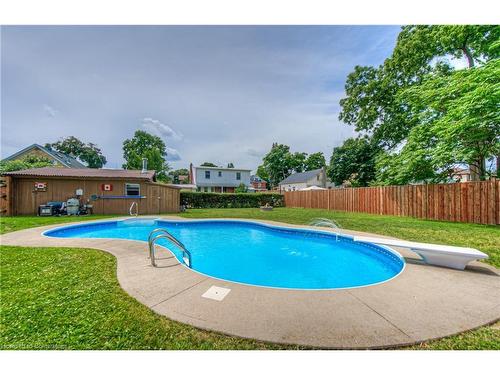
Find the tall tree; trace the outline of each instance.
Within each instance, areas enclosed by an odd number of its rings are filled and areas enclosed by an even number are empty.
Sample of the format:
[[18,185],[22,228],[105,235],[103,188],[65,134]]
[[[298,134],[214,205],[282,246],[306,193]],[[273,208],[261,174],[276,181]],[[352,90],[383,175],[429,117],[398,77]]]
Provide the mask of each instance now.
[[305,169],[306,171],[318,169],[322,168],[326,166],[326,161],[324,156],[322,152],[315,152],[317,153],[313,153],[308,156],[305,162]]
[[347,183],[353,186],[368,186],[370,182],[375,179],[375,165],[377,156],[381,153],[381,148],[367,138],[348,138],[341,146],[334,148],[327,173],[328,177],[337,185]]
[[205,162],[201,164],[201,166],[210,167],[216,167],[218,166],[213,163],[209,162]]
[[227,168],[234,168],[234,164],[231,162],[227,164]]
[[81,154],[84,147],[85,147],[85,143],[73,136],[69,136],[61,139],[59,141],[52,143],[46,143],[45,147],[52,150],[52,149],[70,156],[76,158]]
[[123,143],[123,156],[126,162],[122,165],[124,169],[142,169],[142,159],[146,157],[148,164],[148,169],[157,171],[156,172],[158,180],[163,181],[168,181],[167,173],[170,168],[166,160],[167,153],[165,144],[161,138],[141,130],[137,130],[131,139],[126,139]]
[[272,186],[277,186],[279,183],[281,181],[290,175],[293,171],[294,164],[293,159],[289,146],[277,143],[273,143],[271,150],[264,156],[263,161],[262,168],[267,174],[270,182]]
[[[464,57],[470,69],[478,64],[482,64],[498,56],[498,48],[493,48],[500,37],[500,27],[495,25],[438,25],[428,26],[421,25],[403,27],[392,55],[379,67],[357,67],[348,77],[346,84],[346,97],[340,101],[342,109],[339,118],[348,124],[355,126],[357,131],[371,135],[376,142],[389,149],[395,148],[406,140],[413,128],[420,124],[419,112],[415,113],[408,102],[408,98],[400,93],[409,88],[420,85],[430,73],[450,72],[453,68],[445,61],[447,57]],[[471,171],[475,179],[479,178],[479,170],[474,167],[478,160],[472,166]]]
[[307,153],[301,152],[295,152],[295,153],[288,155],[289,159],[290,159],[289,163],[291,168],[294,172],[299,173],[303,172],[307,170],[306,163],[307,157]]
[[[485,179],[489,173],[486,167],[486,160],[500,154],[500,58],[480,66],[452,72],[448,74],[429,74],[420,85],[415,85],[402,92],[414,112],[418,114],[419,124],[410,131],[407,143],[399,154],[399,159],[418,160],[423,152],[434,170],[438,171],[442,179],[446,179],[451,173],[457,163],[470,165],[477,173],[480,179]],[[405,168],[404,164],[399,163],[393,167],[397,169]]]
[[169,173],[169,175],[172,179],[174,183],[179,184],[179,183],[184,184],[190,183],[187,181],[189,180],[184,180],[180,181],[179,178],[179,176],[187,176],[190,174],[189,173],[188,169],[182,168],[183,169],[174,170]]
[[296,152],[292,153],[289,146],[283,144],[273,143],[271,150],[264,156],[262,165],[257,168],[257,175],[268,183],[268,186],[276,186],[284,179],[293,173],[300,173],[306,171],[323,167],[326,163],[323,154],[320,152],[311,154],[309,157],[307,153],[301,152]]
[[96,144],[90,142],[86,144],[74,136],[70,136],[53,143],[49,143],[45,145],[45,147],[68,155],[74,158],[78,159],[87,164],[88,168],[101,168],[105,165],[107,161],[100,148],[98,148]]
[[86,163],[89,168],[101,168],[105,165],[107,161],[100,148],[99,148],[94,144],[89,142],[88,144],[84,146],[80,155],[79,159]]
[[256,173],[257,176],[263,180],[266,181],[266,185],[269,190],[271,186],[269,175],[265,168],[264,169],[264,165],[259,165],[261,166],[258,166]]

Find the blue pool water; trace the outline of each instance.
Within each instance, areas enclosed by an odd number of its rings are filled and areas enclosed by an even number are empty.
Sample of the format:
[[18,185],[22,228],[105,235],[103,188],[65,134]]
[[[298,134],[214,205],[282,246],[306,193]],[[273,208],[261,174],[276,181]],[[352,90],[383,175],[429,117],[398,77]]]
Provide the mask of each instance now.
[[[398,275],[404,267],[403,257],[389,249],[377,245],[354,242],[348,237],[320,231],[287,228],[246,221],[213,220],[177,221],[138,219],[74,225],[48,231],[44,234],[51,237],[98,238],[114,238],[147,241],[149,233],[154,229],[162,227],[166,229],[186,246],[192,256],[191,269],[219,279],[261,286],[300,289],[324,289],[358,287],[383,282]],[[182,252],[167,241],[159,240],[158,243],[170,249],[182,264]]]

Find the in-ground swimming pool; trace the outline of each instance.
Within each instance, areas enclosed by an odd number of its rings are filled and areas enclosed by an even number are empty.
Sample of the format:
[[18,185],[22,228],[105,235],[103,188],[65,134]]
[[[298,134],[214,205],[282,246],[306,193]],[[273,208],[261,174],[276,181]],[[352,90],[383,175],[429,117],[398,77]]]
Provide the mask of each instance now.
[[[300,289],[333,289],[365,286],[386,281],[398,275],[403,269],[405,264],[403,258],[396,252],[388,248],[372,244],[353,242],[351,238],[324,231],[281,227],[248,221],[222,220],[205,220],[179,221],[143,219],[129,219],[125,220],[80,224],[68,226],[47,231],[43,234],[50,237],[77,238],[112,238],[147,241],[151,230],[158,228],[165,228],[175,237],[181,241],[190,252],[192,257],[191,269],[212,277],[247,284],[270,287]],[[182,264],[182,252],[166,240],[158,240],[158,244],[167,247]]]

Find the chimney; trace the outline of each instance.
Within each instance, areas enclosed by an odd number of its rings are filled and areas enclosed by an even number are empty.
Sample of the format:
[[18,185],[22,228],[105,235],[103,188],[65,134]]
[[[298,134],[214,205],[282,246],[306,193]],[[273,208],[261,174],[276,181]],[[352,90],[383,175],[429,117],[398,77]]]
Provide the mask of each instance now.
[[147,158],[142,158],[142,169],[141,173],[146,173],[147,171]]

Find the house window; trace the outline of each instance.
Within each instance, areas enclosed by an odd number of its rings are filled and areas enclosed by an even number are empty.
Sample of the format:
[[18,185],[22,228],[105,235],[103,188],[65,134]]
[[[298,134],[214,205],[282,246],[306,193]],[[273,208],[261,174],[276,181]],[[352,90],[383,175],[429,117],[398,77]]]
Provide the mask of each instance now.
[[126,183],[125,186],[125,194],[128,196],[140,196],[140,184]]
[[241,172],[236,172],[236,180],[241,180]]
[[204,192],[209,192],[209,188],[208,187],[204,187]]
[[218,177],[222,177],[222,171],[218,171]]
[[210,171],[205,171],[205,177],[206,179],[210,179]]

